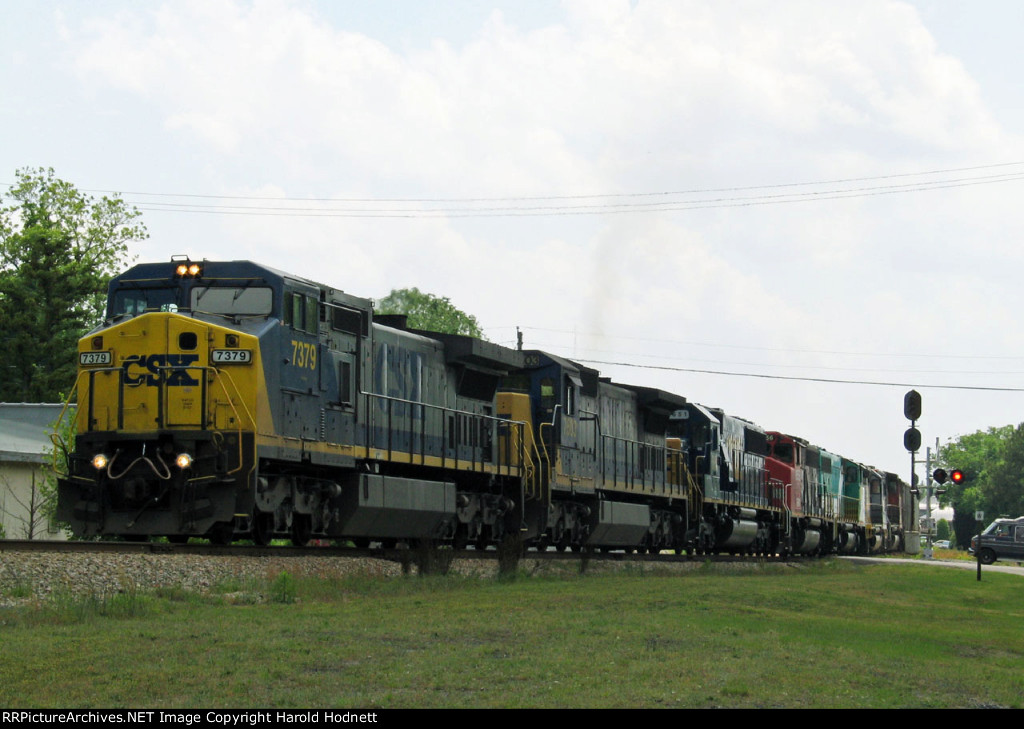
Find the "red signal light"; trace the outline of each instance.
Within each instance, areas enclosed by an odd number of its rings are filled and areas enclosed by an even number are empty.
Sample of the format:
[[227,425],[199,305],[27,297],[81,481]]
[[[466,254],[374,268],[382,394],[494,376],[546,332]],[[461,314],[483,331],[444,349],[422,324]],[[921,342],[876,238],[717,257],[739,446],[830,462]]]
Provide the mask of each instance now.
[[949,475],[949,479],[952,483],[959,484],[964,481],[964,473],[960,470],[952,470]]

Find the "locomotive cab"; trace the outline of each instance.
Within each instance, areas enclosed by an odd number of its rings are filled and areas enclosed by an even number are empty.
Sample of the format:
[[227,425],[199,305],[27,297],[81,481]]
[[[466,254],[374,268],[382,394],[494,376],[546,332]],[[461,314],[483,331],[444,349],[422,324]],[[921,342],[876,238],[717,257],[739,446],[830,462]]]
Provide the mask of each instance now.
[[105,323],[80,340],[76,440],[65,478],[59,479],[59,516],[78,534],[164,535],[205,534],[219,524],[231,525],[236,511],[236,493],[242,493],[254,469],[254,434],[259,416],[255,395],[260,379],[260,330],[267,327],[276,297],[263,276],[220,278],[200,264],[174,262],[139,266],[111,281]]

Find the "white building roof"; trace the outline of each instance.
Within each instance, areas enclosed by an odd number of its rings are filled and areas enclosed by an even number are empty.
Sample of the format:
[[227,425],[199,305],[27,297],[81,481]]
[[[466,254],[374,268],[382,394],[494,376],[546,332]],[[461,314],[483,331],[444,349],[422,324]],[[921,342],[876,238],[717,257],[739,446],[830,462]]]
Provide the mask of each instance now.
[[42,463],[47,460],[46,452],[53,448],[50,438],[54,423],[61,414],[62,404],[0,403],[0,462],[17,462]]

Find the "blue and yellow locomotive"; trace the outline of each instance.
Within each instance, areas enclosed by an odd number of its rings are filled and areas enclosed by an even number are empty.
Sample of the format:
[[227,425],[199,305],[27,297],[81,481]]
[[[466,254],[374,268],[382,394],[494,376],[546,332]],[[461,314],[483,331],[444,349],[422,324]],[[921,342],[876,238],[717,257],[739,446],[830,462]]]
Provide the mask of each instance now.
[[285,536],[300,545],[312,539],[345,539],[361,544],[419,540],[486,547],[512,537],[537,547],[750,552],[762,554],[795,551],[792,509],[766,471],[767,435],[755,425],[660,390],[614,383],[581,364],[540,351],[513,350],[469,337],[410,330],[402,316],[375,316],[371,301],[248,261],[173,261],[136,265],[110,282],[105,323],[80,340],[75,443],[65,445],[66,471],[58,480],[58,516],[78,535],[164,536],[176,541],[199,535],[220,543],[246,537],[262,544]]

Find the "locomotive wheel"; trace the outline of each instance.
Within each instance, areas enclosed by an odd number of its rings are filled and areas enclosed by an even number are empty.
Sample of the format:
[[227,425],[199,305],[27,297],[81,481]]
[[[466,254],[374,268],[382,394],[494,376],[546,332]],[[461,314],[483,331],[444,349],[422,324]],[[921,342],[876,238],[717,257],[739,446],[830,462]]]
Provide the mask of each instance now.
[[979,558],[982,564],[989,565],[993,564],[996,560],[996,556],[993,550],[988,548],[986,548],[980,551]]
[[312,516],[307,514],[293,514],[291,532],[291,541],[294,546],[304,547],[308,545],[311,539],[312,527]]
[[559,535],[555,546],[558,552],[563,552],[570,546],[571,540],[571,534],[570,530],[566,529],[563,521],[559,521],[555,528],[554,534]]
[[212,544],[220,546],[225,546],[230,544],[233,539],[234,530],[232,522],[219,522],[211,527],[207,533],[207,537]]
[[253,516],[251,529],[253,542],[260,546],[267,546],[272,539],[274,526],[274,517],[272,513],[256,510]]
[[474,543],[475,550],[485,551],[489,543],[489,527],[486,525],[482,525],[477,538]]

